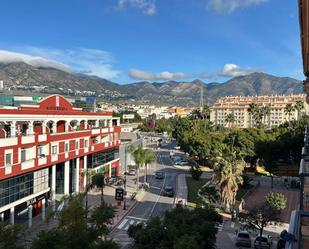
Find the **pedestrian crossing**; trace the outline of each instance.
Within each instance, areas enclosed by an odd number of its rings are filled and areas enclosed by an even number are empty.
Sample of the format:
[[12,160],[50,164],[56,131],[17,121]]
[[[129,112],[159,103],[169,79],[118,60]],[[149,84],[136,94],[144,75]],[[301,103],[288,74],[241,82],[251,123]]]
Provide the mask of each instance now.
[[135,217],[129,216],[125,216],[127,217],[123,219],[117,227],[117,229],[122,230],[123,230],[127,231],[131,225],[136,225],[142,223],[144,223],[145,224],[147,220],[142,218]]
[[224,221],[221,223],[217,222],[215,225],[215,226],[218,230],[218,232],[219,232],[223,231],[224,225],[226,221]]

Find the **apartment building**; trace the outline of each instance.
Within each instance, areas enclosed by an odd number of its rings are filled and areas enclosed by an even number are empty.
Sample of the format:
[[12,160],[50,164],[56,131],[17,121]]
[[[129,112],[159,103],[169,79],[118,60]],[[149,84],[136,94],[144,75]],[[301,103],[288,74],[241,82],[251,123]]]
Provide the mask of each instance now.
[[[248,110],[251,103],[256,103],[259,107],[268,106],[270,107],[270,111],[269,115],[264,116],[261,121],[266,127],[271,127],[278,126],[283,123],[290,120],[296,120],[301,116],[308,113],[309,108],[306,102],[306,98],[304,94],[297,94],[299,95],[263,96],[249,96],[245,97],[241,96],[230,96],[221,98],[215,102],[215,103],[211,108],[210,121],[217,125],[221,125],[227,127],[232,125],[239,128],[247,128],[253,126],[254,120],[252,116]],[[302,101],[304,105],[304,109],[299,111],[294,110],[289,114],[285,113],[285,108],[287,104],[291,104],[294,106],[298,99]],[[234,122],[229,122],[227,118],[229,114],[232,114],[234,118]]]
[[12,106],[0,108],[0,220],[9,220],[12,224],[25,213],[31,227],[32,216],[41,213],[44,219],[45,213],[45,208],[48,203],[54,204],[56,199],[60,199],[64,195],[85,191],[86,179],[84,172],[88,169],[93,169],[112,177],[120,174],[119,148],[120,142],[120,122],[118,118],[113,118],[111,112],[85,112],[80,108],[74,108],[71,103],[62,96],[52,95],[40,100],[35,104],[16,107]]

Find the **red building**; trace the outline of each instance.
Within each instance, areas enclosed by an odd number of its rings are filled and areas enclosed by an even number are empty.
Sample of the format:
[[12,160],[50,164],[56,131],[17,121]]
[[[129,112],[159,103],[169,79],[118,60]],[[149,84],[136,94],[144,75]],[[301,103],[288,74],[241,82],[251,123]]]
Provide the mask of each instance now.
[[40,101],[35,105],[24,105],[20,107],[6,107],[0,108],[0,219],[5,220],[10,220],[13,224],[16,218],[27,212],[31,226],[32,216],[42,212],[42,216],[45,217],[45,207],[48,200],[52,203],[64,195],[84,191],[86,184],[84,173],[89,168],[102,172],[111,177],[119,175],[120,166],[119,159],[120,130],[118,118],[114,118],[110,112],[83,112],[80,108],[75,108],[63,96],[52,95]]

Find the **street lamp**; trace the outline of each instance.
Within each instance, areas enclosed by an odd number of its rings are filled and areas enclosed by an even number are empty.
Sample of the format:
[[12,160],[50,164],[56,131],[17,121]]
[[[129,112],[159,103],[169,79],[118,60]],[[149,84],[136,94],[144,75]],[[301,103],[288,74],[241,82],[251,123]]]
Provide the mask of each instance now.
[[125,149],[124,147],[125,151],[125,161],[124,159],[125,163],[125,167],[124,178],[124,201],[123,210],[126,210],[126,197],[127,193],[126,186],[126,180],[127,164],[127,152],[126,154],[127,150],[127,144],[125,144]]

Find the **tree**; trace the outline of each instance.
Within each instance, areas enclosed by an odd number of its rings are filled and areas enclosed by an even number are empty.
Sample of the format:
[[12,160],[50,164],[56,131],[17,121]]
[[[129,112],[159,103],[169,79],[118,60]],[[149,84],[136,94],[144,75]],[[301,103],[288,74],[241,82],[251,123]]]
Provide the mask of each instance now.
[[137,170],[137,190],[139,187],[139,172],[140,168],[143,164],[144,163],[143,146],[141,145],[136,146],[138,147],[132,147],[130,148],[130,152],[133,157],[136,164]]
[[143,150],[144,156],[145,171],[144,178],[144,182],[147,183],[147,174],[148,164],[149,164],[155,161],[155,157],[153,151],[150,149],[145,149]]
[[284,194],[271,192],[266,196],[265,201],[268,206],[273,209],[279,211],[283,210],[286,207],[287,203],[287,198],[283,195]]
[[105,238],[109,231],[107,227],[115,213],[114,208],[104,203],[97,207],[91,210],[89,220],[87,220],[87,210],[83,207],[84,195],[79,194],[79,195],[69,197],[63,200],[65,201],[64,209],[57,214],[58,222],[57,227],[47,231],[40,232],[32,244],[31,249],[39,249],[43,248],[54,249],[92,249],[109,248],[105,245],[111,245],[111,248],[119,248],[117,244],[114,242]]
[[262,106],[261,109],[261,114],[263,118],[263,124],[267,123],[264,121],[266,121],[266,117],[268,117],[268,125],[266,126],[270,127],[270,119],[271,109],[270,105],[265,105],[267,106]]
[[92,185],[95,186],[101,190],[101,203],[105,202],[104,201],[104,191],[105,181],[104,174],[102,173],[98,173],[93,176],[92,177]]
[[178,207],[166,212],[162,220],[158,217],[154,218],[147,222],[147,226],[141,223],[130,227],[128,231],[129,236],[134,240],[133,249],[140,249],[175,248],[210,249],[215,247],[217,229],[215,225],[216,222],[221,222],[222,220],[221,216],[211,207],[207,206],[204,208],[197,208],[193,210],[186,209],[182,207]]
[[285,111],[284,109],[285,114],[289,115],[288,116],[288,120],[290,121],[290,118],[291,114],[294,110],[294,108],[292,104],[291,103],[287,103],[285,107]]
[[301,115],[300,115],[302,110],[305,108],[304,103],[302,100],[298,100],[295,102],[294,109],[297,110],[297,120],[299,120]]
[[254,121],[253,123],[254,117],[256,114],[259,108],[257,104],[253,102],[254,103],[250,103],[248,108],[248,112],[250,115],[250,127],[254,127],[255,125]]
[[190,170],[190,171],[192,178],[193,179],[197,181],[199,180],[202,174],[202,172],[200,168],[198,167],[196,167],[192,166]]
[[263,231],[266,226],[271,222],[276,222],[280,220],[280,214],[282,210],[286,207],[286,198],[282,195],[281,194],[269,193],[266,197],[264,202],[261,204],[256,205],[247,212],[249,213],[243,213],[239,216],[241,221],[246,223],[251,227],[259,230],[261,236],[263,235]]
[[244,167],[244,162],[239,154],[230,150],[230,148],[225,148],[221,154],[215,160],[214,168],[215,172],[214,178],[215,182],[219,185],[221,198],[226,207],[235,204],[236,193],[237,193],[239,186],[243,183],[242,175]]
[[198,194],[202,199],[205,203],[209,204],[213,203],[217,203],[218,202],[220,198],[220,194],[216,187],[214,186],[210,186],[209,184],[206,184],[199,190]]
[[236,120],[233,113],[229,113],[226,117],[225,121],[228,125],[230,127],[234,125],[234,123]]
[[202,119],[207,120],[211,119],[210,118],[210,115],[211,111],[210,106],[206,105],[204,105],[202,111],[201,116],[202,114]]
[[22,249],[25,247],[20,244],[19,237],[21,229],[22,228],[18,225],[12,225],[6,222],[0,222],[0,248],[11,249]]

